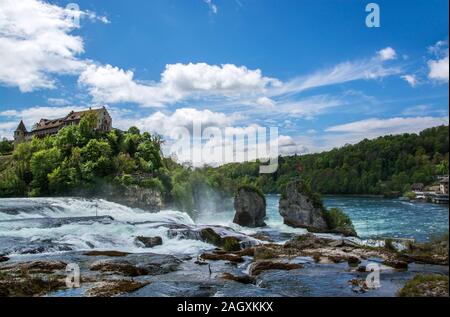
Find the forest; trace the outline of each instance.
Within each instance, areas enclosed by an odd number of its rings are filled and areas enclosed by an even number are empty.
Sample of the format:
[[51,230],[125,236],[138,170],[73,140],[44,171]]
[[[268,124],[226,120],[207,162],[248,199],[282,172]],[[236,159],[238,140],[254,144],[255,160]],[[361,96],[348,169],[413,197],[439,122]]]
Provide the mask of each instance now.
[[[313,191],[322,194],[360,194],[389,195],[407,192],[413,183],[433,184],[437,175],[448,174],[449,144],[447,125],[427,129],[418,134],[409,134],[384,136],[373,140],[364,140],[354,145],[349,145],[321,153],[298,156],[279,157],[279,168],[275,174],[259,174],[260,162],[232,163],[217,167],[206,166],[199,168],[181,165],[162,155],[161,148],[164,142],[162,138],[132,127],[127,131],[113,130],[107,133],[94,131],[96,118],[94,113],[84,117],[78,126],[70,126],[63,129],[56,135],[19,144],[10,155],[0,156],[0,197],[29,197],[79,194],[81,187],[84,194],[95,195],[97,188],[106,183],[112,184],[135,185],[160,191],[166,203],[184,211],[199,209],[208,200],[219,205],[226,198],[232,197],[239,186],[253,185],[265,193],[281,193],[288,181],[297,178],[303,179]],[[4,154],[11,151],[9,142],[3,141]]]

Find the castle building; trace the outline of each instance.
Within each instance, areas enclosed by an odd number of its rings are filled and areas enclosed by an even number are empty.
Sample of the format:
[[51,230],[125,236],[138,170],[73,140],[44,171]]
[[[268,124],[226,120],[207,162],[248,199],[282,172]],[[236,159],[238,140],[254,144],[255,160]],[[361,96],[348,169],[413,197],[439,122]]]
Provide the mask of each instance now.
[[72,125],[78,125],[84,115],[90,112],[96,113],[98,120],[96,130],[108,132],[112,129],[112,119],[105,107],[98,109],[92,109],[76,112],[72,111],[66,116],[62,118],[50,120],[46,119],[42,119],[34,125],[31,131],[27,131],[25,124],[21,121],[14,133],[14,141],[15,145],[25,141],[31,140],[35,136],[41,138],[56,134],[64,127]]

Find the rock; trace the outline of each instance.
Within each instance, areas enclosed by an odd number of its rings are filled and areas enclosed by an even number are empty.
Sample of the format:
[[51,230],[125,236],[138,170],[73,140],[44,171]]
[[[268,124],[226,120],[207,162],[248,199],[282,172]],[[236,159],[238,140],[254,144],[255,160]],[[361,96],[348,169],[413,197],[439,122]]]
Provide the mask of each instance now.
[[251,276],[256,276],[260,274],[265,271],[272,270],[292,270],[304,268],[302,264],[291,263],[287,263],[271,261],[258,261],[253,263],[252,263],[250,267],[249,272]]
[[257,260],[261,260],[272,259],[277,257],[277,253],[272,249],[264,246],[259,246],[254,249],[254,259]]
[[152,248],[163,244],[162,238],[158,236],[154,237],[149,237],[139,236],[135,238],[135,243],[139,245],[142,245],[146,248]]
[[95,262],[91,265],[90,269],[94,271],[107,272],[127,276],[136,277],[134,276],[146,275],[149,273],[145,268],[138,267],[128,261],[115,261],[105,260],[103,261],[99,261]]
[[220,277],[223,279],[238,282],[244,284],[252,284],[255,282],[255,278],[248,275],[242,275],[236,276],[232,274],[228,273],[223,273]]
[[92,288],[88,290],[87,295],[95,297],[111,297],[127,293],[133,292],[149,284],[149,282],[144,283],[135,281],[123,280],[116,281],[106,281],[101,283],[101,285]]
[[90,252],[85,252],[84,255],[89,256],[99,256],[116,257],[123,257],[129,255],[130,253],[118,251],[88,251]]
[[297,236],[286,242],[285,245],[286,248],[292,248],[300,250],[309,249],[315,249],[329,245],[329,243],[334,240],[332,240],[318,237],[311,233],[307,233],[307,234]]
[[363,266],[359,266],[357,269],[357,272],[363,273],[366,272],[367,268],[366,266],[362,265]]
[[171,238],[177,237],[181,239],[185,239],[198,240],[208,243],[223,249],[227,251],[237,251],[241,249],[241,241],[238,237],[232,236],[227,236],[223,237],[219,234],[212,228],[204,228],[199,230],[187,228],[183,228],[179,229],[168,229],[168,236]]
[[284,224],[297,228],[304,228],[316,231],[324,231],[328,230],[327,224],[323,215],[323,208],[320,199],[310,192],[302,180],[297,180],[288,183],[279,203],[279,210],[280,214],[284,219]]
[[244,260],[241,256],[233,254],[227,254],[209,253],[203,253],[201,256],[202,259],[207,260],[219,261],[220,260],[227,261],[235,263],[240,263],[244,262]]
[[5,256],[0,256],[0,263],[3,262],[5,262],[9,260],[9,258]]
[[31,276],[27,274],[13,274],[10,272],[6,272],[2,271],[0,281],[0,297],[22,297],[41,296],[53,291],[60,289],[65,287],[65,281],[60,279],[36,276]]
[[398,296],[403,297],[449,297],[449,280],[448,276],[435,274],[420,274],[415,276],[412,280],[408,281],[403,288],[399,291]]
[[164,206],[163,199],[161,194],[158,190],[154,189],[141,187],[137,185],[133,185],[107,186],[106,185],[102,189],[102,193],[98,194],[99,198],[101,198],[133,208],[138,208],[149,211],[154,212],[160,211]]
[[366,281],[363,279],[359,279],[355,278],[347,282],[352,287],[352,291],[356,293],[366,293],[369,289],[369,288]]
[[349,256],[351,257],[348,257],[347,261],[349,265],[349,266],[353,266],[355,267],[362,262],[361,261],[359,258],[353,256]]
[[383,261],[383,264],[390,267],[401,270],[407,270],[408,268],[408,263],[404,261],[392,259],[391,259]]
[[248,186],[244,186],[239,188],[235,196],[234,201],[234,206],[236,213],[233,222],[239,225],[246,227],[262,227],[266,225],[264,221],[266,214],[266,201],[264,195],[257,190]]
[[90,269],[94,271],[106,272],[116,274],[134,277],[134,276],[149,275],[162,275],[177,270],[182,261],[171,255],[149,254],[133,254],[123,258],[114,258],[97,261],[91,264]]
[[36,260],[38,261],[23,262],[15,263],[1,267],[1,271],[5,271],[26,272],[31,274],[38,273],[52,273],[58,270],[65,270],[67,265],[65,262],[59,261],[42,261]]

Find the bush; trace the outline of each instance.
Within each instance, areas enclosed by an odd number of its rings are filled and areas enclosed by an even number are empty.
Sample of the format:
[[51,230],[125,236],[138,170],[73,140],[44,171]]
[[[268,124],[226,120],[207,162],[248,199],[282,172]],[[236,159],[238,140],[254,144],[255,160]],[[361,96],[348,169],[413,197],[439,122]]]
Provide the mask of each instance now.
[[329,230],[345,234],[346,235],[357,235],[355,230],[352,222],[348,215],[344,213],[341,209],[337,208],[332,208],[328,210],[324,210],[323,214]]
[[449,281],[448,276],[433,274],[418,274],[413,279],[406,283],[404,287],[399,291],[398,296],[403,297],[448,297]]
[[151,178],[147,179],[140,181],[139,185],[145,188],[158,190],[161,193],[165,192],[164,191],[164,187],[161,181],[157,178]]
[[416,198],[416,194],[414,192],[410,191],[409,191],[405,193],[404,196],[405,197],[409,199],[410,200],[414,200]]
[[264,193],[257,187],[253,185],[249,184],[242,184],[244,185],[240,185],[237,190],[237,194],[240,190],[251,191],[249,192],[254,192],[260,196],[264,200],[264,204],[266,204],[266,199]]

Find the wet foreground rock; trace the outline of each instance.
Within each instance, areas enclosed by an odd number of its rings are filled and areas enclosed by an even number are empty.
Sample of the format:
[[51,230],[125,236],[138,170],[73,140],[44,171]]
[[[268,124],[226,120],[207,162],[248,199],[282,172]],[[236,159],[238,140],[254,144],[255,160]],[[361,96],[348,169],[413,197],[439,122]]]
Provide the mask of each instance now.
[[151,254],[134,254],[121,258],[110,258],[96,261],[90,265],[90,270],[133,277],[145,275],[156,275],[165,274],[177,270],[182,261],[177,258],[177,257],[169,255]]

